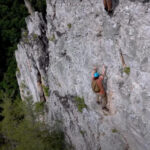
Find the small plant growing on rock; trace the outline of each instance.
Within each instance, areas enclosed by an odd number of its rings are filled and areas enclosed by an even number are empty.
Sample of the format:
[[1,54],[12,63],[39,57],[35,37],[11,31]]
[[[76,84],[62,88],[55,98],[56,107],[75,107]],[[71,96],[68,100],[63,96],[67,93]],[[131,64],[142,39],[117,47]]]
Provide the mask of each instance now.
[[32,36],[35,41],[38,37],[38,35],[34,33]]
[[70,24],[67,24],[68,28],[71,29],[72,25],[73,24],[68,23]]
[[23,89],[27,88],[27,87],[24,82],[21,82],[20,87]]
[[85,135],[86,131],[82,130],[80,130],[80,132],[82,135],[83,137]]
[[25,30],[23,33],[22,31],[22,36],[25,38],[27,38],[28,34],[27,30],[26,32]]
[[49,96],[49,87],[48,86],[42,85],[42,86],[45,96]]
[[46,79],[43,75],[42,80],[45,81],[46,81]]
[[[27,100],[23,101],[19,99],[14,99],[16,100],[7,97],[2,93],[5,97],[4,96],[3,103],[0,105],[3,109],[0,115],[4,117],[3,118],[0,122],[1,131],[0,134],[1,150],[53,150],[71,150],[71,145],[68,144],[65,140],[65,136],[63,131],[54,124],[54,125],[50,127],[49,125],[44,122],[38,121],[38,117],[42,114],[35,112],[34,107],[35,106],[33,102],[30,98],[27,97]],[[37,102],[36,105],[37,108],[43,109],[43,105],[41,102]],[[63,121],[61,124],[62,125]]]
[[87,106],[84,101],[84,98],[81,98],[77,96],[76,95],[75,99],[78,109],[79,112],[82,112],[83,110],[83,108],[87,108]]
[[27,91],[27,95],[30,95],[30,93],[31,92]]
[[20,73],[20,69],[17,67],[16,71],[19,73]]
[[51,41],[55,41],[55,35],[53,34],[51,38],[48,39]]
[[24,43],[28,44],[29,43],[28,36],[28,31],[23,31],[22,34],[22,38]]
[[41,102],[36,102],[35,105],[35,111],[38,112],[43,112],[44,110],[44,106],[45,102],[43,101],[39,101]]
[[28,38],[23,38],[23,42],[26,44],[29,44],[30,43]]
[[113,130],[112,128],[112,133],[117,133],[118,131],[115,127]]
[[124,70],[125,73],[129,75],[130,73],[130,67],[125,67]]
[[17,66],[16,71],[16,75],[19,76],[20,76],[21,72],[20,74],[20,70]]

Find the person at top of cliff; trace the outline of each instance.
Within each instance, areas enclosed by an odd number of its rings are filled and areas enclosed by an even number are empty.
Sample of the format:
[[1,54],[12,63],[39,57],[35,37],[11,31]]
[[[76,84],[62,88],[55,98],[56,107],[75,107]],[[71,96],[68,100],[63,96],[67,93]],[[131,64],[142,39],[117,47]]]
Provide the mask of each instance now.
[[97,72],[97,68],[95,67],[92,72],[92,87],[93,91],[97,94],[97,102],[98,104],[102,104],[102,109],[109,111],[107,107],[107,98],[105,90],[103,85],[103,81],[105,74],[105,67],[103,64],[102,73],[103,74],[100,74]]
[[113,12],[112,5],[112,0],[103,0],[104,8],[108,13],[109,14],[111,14]]

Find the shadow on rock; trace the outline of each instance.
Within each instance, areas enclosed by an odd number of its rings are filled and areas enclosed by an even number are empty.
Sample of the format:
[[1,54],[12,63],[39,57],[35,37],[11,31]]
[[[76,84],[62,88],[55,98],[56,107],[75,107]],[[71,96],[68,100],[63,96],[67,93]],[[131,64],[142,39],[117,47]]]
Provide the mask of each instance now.
[[150,2],[150,0],[129,0],[132,2],[137,2],[138,1],[139,2],[146,3]]

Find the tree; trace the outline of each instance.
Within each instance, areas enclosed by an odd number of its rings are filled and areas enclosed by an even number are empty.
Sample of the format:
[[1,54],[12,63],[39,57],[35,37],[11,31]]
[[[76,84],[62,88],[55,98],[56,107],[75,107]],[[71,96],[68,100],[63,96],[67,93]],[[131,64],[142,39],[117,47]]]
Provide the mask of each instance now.
[[8,149],[11,150],[66,150],[67,148],[66,149],[67,144],[65,143],[64,134],[59,128],[56,128],[57,126],[54,128],[50,128],[43,122],[41,122],[37,121],[38,115],[35,111],[35,106],[31,99],[29,98],[25,101],[24,102],[18,99],[14,100],[16,101],[10,99],[6,94],[3,94],[3,98],[4,98],[2,106],[3,110],[2,114],[4,118],[0,123],[0,129],[1,137],[3,137],[3,143],[1,143],[0,147],[4,150]]

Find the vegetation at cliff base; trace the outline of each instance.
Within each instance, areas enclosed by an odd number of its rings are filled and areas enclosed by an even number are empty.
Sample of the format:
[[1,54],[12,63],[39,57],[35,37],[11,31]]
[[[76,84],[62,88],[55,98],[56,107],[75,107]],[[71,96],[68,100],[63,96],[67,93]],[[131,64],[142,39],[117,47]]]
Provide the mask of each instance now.
[[17,99],[13,102],[5,94],[4,97],[4,101],[1,105],[3,109],[2,116],[4,116],[4,118],[0,123],[0,142],[3,141],[0,144],[0,150],[67,150],[64,135],[64,134],[56,125],[54,128],[50,128],[43,122],[45,121],[37,121],[39,116],[37,112],[33,110],[34,103],[30,100],[32,99],[28,99],[24,102],[19,99]]
[[72,25],[70,22],[68,25],[67,23],[68,28],[71,29]]
[[19,92],[15,74],[16,70],[16,62],[14,54],[14,52],[17,48],[17,43],[18,43],[21,36],[21,28],[25,28],[26,27],[25,22],[25,18],[28,14],[24,4],[24,1],[22,0],[1,0],[0,3],[0,49],[0,54],[1,52],[0,59],[0,90],[5,92],[7,95],[16,97],[19,96]]
[[42,84],[42,86],[45,96],[49,96],[49,87]]
[[44,111],[44,106],[45,102],[43,101],[39,101],[41,102],[36,102],[35,105],[35,111],[41,113],[45,112]]
[[[44,106],[42,103],[35,104],[31,101],[31,97],[27,98],[26,101],[22,101],[20,98],[19,90],[16,78],[16,71],[20,72],[19,67],[17,70],[17,66],[14,53],[17,48],[17,44],[18,44],[21,37],[21,30],[26,28],[25,17],[29,15],[26,8],[25,9],[24,0],[0,0],[0,150],[61,150],[66,150],[66,144],[64,138],[64,133],[56,126],[52,128],[48,127],[45,123],[42,114],[38,111],[43,112]],[[43,15],[46,13],[46,0],[31,0],[32,5],[36,11],[41,11]],[[24,36],[27,40],[28,32],[24,32]],[[26,88],[26,84],[22,83],[22,88]],[[33,38],[38,38],[35,34]]]

